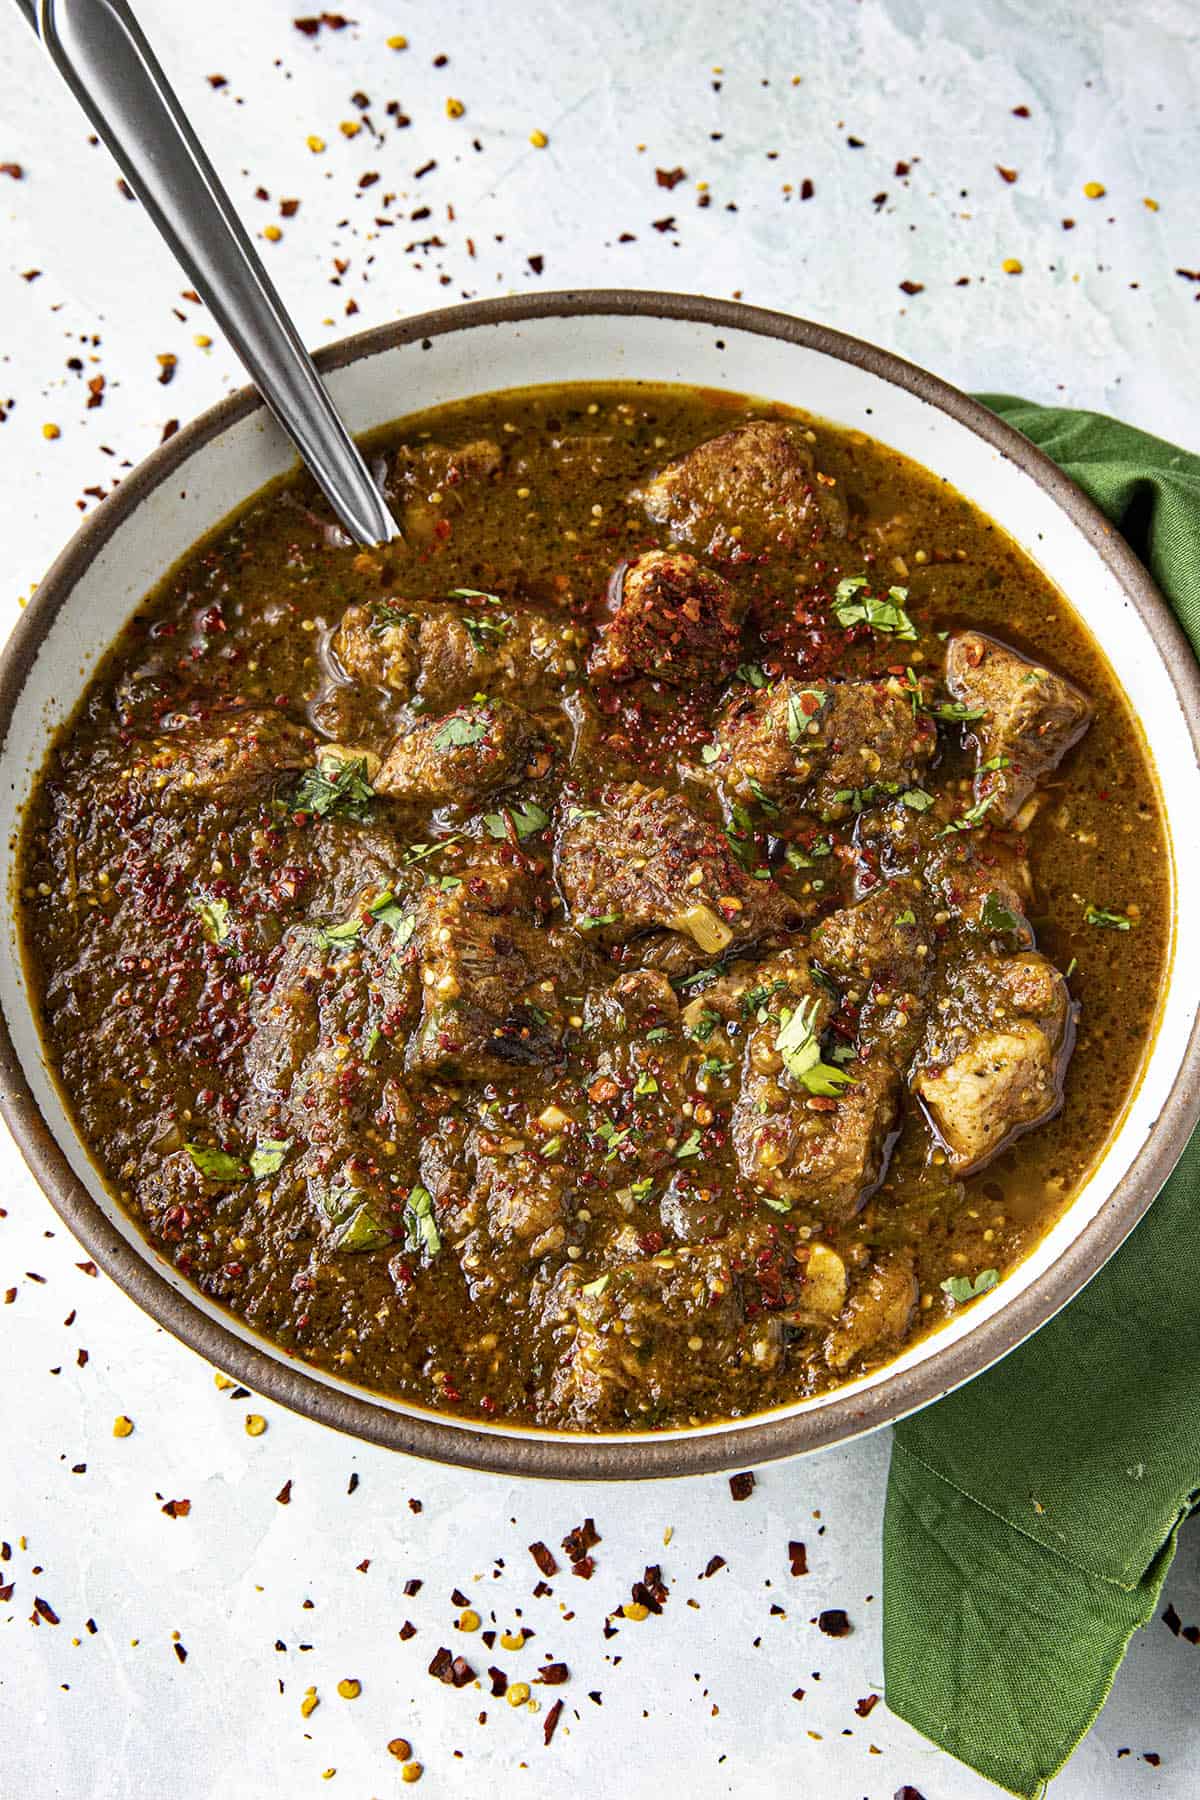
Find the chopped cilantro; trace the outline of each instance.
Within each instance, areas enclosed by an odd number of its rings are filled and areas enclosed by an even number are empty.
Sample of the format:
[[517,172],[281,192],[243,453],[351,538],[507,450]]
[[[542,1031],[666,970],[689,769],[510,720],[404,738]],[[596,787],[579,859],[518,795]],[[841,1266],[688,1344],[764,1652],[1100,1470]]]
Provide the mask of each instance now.
[[971,722],[987,717],[987,708],[973,708],[958,702],[951,702],[934,707],[925,707],[929,715],[942,722],[951,723]]
[[1085,922],[1093,926],[1127,932],[1133,928],[1133,920],[1128,914],[1114,910],[1099,908],[1090,902],[1085,906],[1084,915]]
[[920,635],[903,606],[908,597],[908,589],[900,587],[889,587],[887,598],[882,599],[864,592],[868,579],[865,575],[843,579],[837,586],[833,608],[835,616],[842,627],[848,629],[857,624],[863,623],[880,632],[894,636],[901,641],[915,641]]
[[463,833],[455,833],[445,838],[431,843],[420,843],[408,846],[404,854],[405,865],[412,865],[442,852],[461,840]]
[[690,1158],[699,1154],[702,1142],[702,1132],[696,1127],[677,1148],[675,1152],[676,1159],[681,1160]]
[[741,663],[735,671],[735,679],[747,684],[753,688],[760,689],[767,687],[769,683],[766,673],[761,665],[757,663]]
[[993,1267],[981,1272],[973,1279],[963,1276],[953,1276],[940,1283],[941,1288],[951,1299],[960,1304],[975,1298],[995,1287],[999,1280],[999,1272]]
[[747,784],[754,795],[765,814],[769,816],[777,816],[779,812],[779,807],[764,790],[760,782],[755,777],[747,777]]
[[405,1249],[414,1253],[420,1253],[426,1261],[432,1260],[440,1251],[442,1243],[434,1215],[432,1196],[426,1187],[417,1183],[410,1190],[405,1207]]
[[787,1200],[763,1194],[757,1196],[762,1204],[774,1211],[783,1214],[789,1213],[792,1205]]
[[433,736],[434,747],[439,750],[469,747],[479,743],[486,735],[491,723],[490,719],[473,718],[463,713],[458,713],[450,716]]
[[903,792],[900,797],[902,804],[919,813],[923,813],[935,804],[935,797],[920,787],[909,789]]
[[494,604],[499,604],[499,596],[493,593],[464,587],[450,590],[448,597],[468,599],[478,599]]
[[540,1146],[540,1154],[543,1160],[552,1160],[558,1156],[563,1147],[564,1140],[562,1134],[556,1133]]
[[483,652],[503,642],[507,629],[507,621],[502,619],[496,620],[480,616],[468,616],[463,619],[464,626],[475,648]]
[[508,823],[510,819],[518,837],[524,838],[544,829],[550,822],[549,816],[540,806],[533,802],[517,803],[501,812],[483,814],[483,822],[490,836],[500,839],[508,838]]
[[435,891],[447,894],[455,892],[462,886],[462,878],[457,875],[427,876],[427,885]]
[[650,1029],[646,1034],[646,1041],[650,1043],[654,1043],[662,1041],[669,1037],[671,1033],[671,1028],[667,1026],[661,1026]]
[[611,911],[600,915],[584,914],[580,916],[576,923],[579,930],[586,931],[620,922],[623,916],[619,911]]
[[265,1139],[257,1142],[249,1158],[250,1173],[256,1180],[275,1173],[279,1170],[292,1144],[292,1140],[275,1140]]
[[659,1083],[653,1075],[643,1071],[638,1077],[634,1089],[635,1096],[643,1097],[651,1095],[659,1091]]
[[916,915],[912,908],[908,908],[896,915],[895,924],[903,926],[915,926],[917,922]]
[[245,1179],[250,1173],[249,1165],[238,1156],[216,1147],[198,1145],[188,1141],[184,1147],[193,1164],[201,1174],[210,1180],[225,1183],[238,1182]]
[[202,932],[207,941],[215,945],[223,943],[230,934],[229,916],[230,908],[228,902],[222,899],[194,896],[188,899],[188,908],[198,915]]
[[629,1191],[635,1199],[642,1200],[648,1196],[653,1186],[653,1177],[643,1177],[631,1184]]
[[1005,905],[1000,895],[993,891],[987,894],[980,912],[980,921],[985,930],[1002,934],[1023,932],[1025,927],[1023,919]]
[[291,810],[321,817],[344,817],[360,823],[370,820],[374,791],[367,778],[366,758],[357,758],[335,765],[329,759],[302,774],[294,793]]
[[711,766],[719,760],[721,753],[721,746],[718,740],[704,745],[700,749],[700,758],[703,765]]
[[850,1083],[851,1078],[843,1071],[822,1061],[815,1026],[819,1003],[814,995],[800,1001],[795,1009],[781,1008],[775,1046],[789,1073],[815,1095],[833,1096]]
[[975,804],[957,819],[952,821],[939,832],[939,839],[956,832],[961,832],[973,829],[982,823],[984,817],[998,797],[996,793],[991,793]]
[[732,1062],[711,1055],[704,1058],[700,1066],[699,1073],[703,1075],[723,1079],[731,1073],[736,1065]]
[[611,1274],[606,1272],[592,1281],[583,1285],[580,1291],[583,1295],[591,1297],[601,1297],[611,1281]]

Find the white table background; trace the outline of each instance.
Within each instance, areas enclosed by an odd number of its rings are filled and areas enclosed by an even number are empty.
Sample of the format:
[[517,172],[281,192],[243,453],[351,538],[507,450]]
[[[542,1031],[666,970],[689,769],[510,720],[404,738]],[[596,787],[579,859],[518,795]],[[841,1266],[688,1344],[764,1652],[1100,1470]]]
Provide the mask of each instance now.
[[[154,1326],[84,1260],[4,1139],[0,1167],[0,1323],[0,1535],[12,1552],[0,1575],[0,1793],[16,1800],[392,1795],[401,1783],[386,1741],[403,1734],[425,1765],[423,1793],[553,1796],[585,1783],[595,1795],[795,1793],[823,1800],[884,1800],[906,1781],[931,1800],[971,1800],[997,1792],[878,1707],[862,1720],[853,1702],[881,1688],[879,1541],[887,1436],[761,1474],[753,1499],[735,1507],[723,1478],[636,1488],[518,1485],[405,1461],[216,1388],[212,1371]],[[309,342],[465,297],[572,285],[631,285],[728,294],[824,320],[915,358],[961,385],[1110,410],[1200,449],[1200,290],[1175,270],[1200,266],[1200,23],[1193,0],[1065,5],[1039,0],[865,0],[671,4],[344,0],[357,24],[303,37],[285,0],[145,0],[141,15],[246,219],[284,234],[262,248]],[[0,13],[0,160],[22,164],[22,181],[0,175],[0,478],[4,605],[10,618],[93,499],[157,443],[168,418],[188,419],[241,378],[198,309],[11,7]],[[1155,1622],[1136,1640],[1102,1717],[1052,1797],[1193,1796],[1200,1785],[1199,1650]],[[572,1670],[537,1716],[430,1680],[426,1665],[442,1643],[522,1677],[553,1656]],[[532,1600],[531,1540],[551,1543],[590,1513],[603,1537],[590,1585],[560,1575],[551,1598]],[[672,1592],[665,1613],[604,1640],[601,1624],[648,1562],[661,1562]],[[505,1628],[521,1618],[538,1633],[523,1652],[494,1654],[454,1631],[456,1585]],[[1200,1622],[1200,1531],[1187,1531],[1166,1591],[1185,1621]],[[846,1608],[855,1632],[833,1642],[812,1621],[826,1605]],[[361,90],[378,134],[342,135]],[[807,1541],[811,1574],[789,1577],[788,1539]],[[546,1705],[567,1702],[551,1749],[541,1742]],[[87,410],[85,381],[104,374],[103,405]],[[256,1440],[242,1426],[251,1405],[269,1420]],[[666,191],[653,172],[680,166],[687,179]],[[729,1562],[710,1582],[696,1578],[714,1552]],[[394,98],[413,123],[397,131],[384,108]],[[337,1698],[343,1675],[362,1680],[360,1699]],[[188,1517],[164,1517],[164,1500],[190,1498]],[[172,385],[157,382],[164,353],[179,358]],[[30,1622],[39,1595],[62,1623]],[[306,1722],[299,1701],[312,1684],[321,1704]],[[110,1434],[118,1412],[136,1423],[128,1440]]]

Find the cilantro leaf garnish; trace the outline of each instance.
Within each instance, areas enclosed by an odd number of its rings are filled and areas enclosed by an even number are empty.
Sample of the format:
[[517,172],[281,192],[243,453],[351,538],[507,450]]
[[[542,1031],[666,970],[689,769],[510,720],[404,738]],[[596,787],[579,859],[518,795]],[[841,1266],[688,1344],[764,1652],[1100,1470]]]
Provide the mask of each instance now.
[[223,899],[192,896],[187,902],[189,909],[197,914],[203,935],[209,943],[216,945],[225,942],[231,929],[229,921],[230,904]]
[[997,1269],[992,1268],[982,1271],[973,1279],[963,1276],[953,1276],[943,1281],[940,1285],[942,1290],[956,1303],[961,1304],[978,1297],[996,1286],[999,1280],[999,1273]]
[[200,1145],[188,1142],[183,1146],[196,1169],[209,1180],[225,1183],[234,1183],[245,1179],[251,1173],[248,1164],[239,1157],[217,1147]]
[[490,721],[485,718],[480,718],[461,713],[450,715],[433,737],[434,747],[440,750],[469,747],[478,743],[486,736]]
[[518,837],[524,838],[544,829],[550,822],[549,815],[533,801],[511,805],[503,811],[483,815],[483,821],[489,836],[504,840],[509,836],[507,820],[511,820]]
[[820,1004],[814,995],[801,1000],[795,1009],[781,1008],[775,1046],[789,1073],[815,1095],[834,1096],[851,1083],[852,1078],[842,1070],[822,1061],[819,1042],[814,1028]]
[[1133,919],[1126,913],[1114,910],[1099,908],[1089,901],[1084,910],[1084,921],[1092,926],[1127,932],[1133,928]]
[[426,1261],[432,1260],[440,1251],[442,1242],[433,1211],[433,1199],[428,1189],[419,1183],[411,1188],[406,1202],[404,1215],[405,1233],[404,1248],[413,1253],[420,1253]]
[[894,586],[889,588],[885,599],[866,593],[868,577],[864,575],[844,579],[838,584],[832,608],[839,624],[846,629],[861,623],[901,641],[915,641],[920,635],[904,607],[909,594],[907,588]]
[[971,830],[980,825],[988,811],[999,797],[994,791],[977,802],[957,819],[952,821],[939,832],[939,838],[943,838],[953,833]]
[[249,1172],[256,1180],[275,1173],[279,1170],[294,1140],[260,1140],[252,1150],[249,1160]]
[[1024,921],[1008,907],[1004,903],[1000,895],[994,891],[987,894],[980,912],[980,921],[984,929],[1001,934],[1023,932],[1025,928]]
[[323,817],[344,817],[360,823],[370,820],[374,791],[367,777],[366,758],[356,758],[334,765],[330,759],[303,773],[294,792],[291,811]]

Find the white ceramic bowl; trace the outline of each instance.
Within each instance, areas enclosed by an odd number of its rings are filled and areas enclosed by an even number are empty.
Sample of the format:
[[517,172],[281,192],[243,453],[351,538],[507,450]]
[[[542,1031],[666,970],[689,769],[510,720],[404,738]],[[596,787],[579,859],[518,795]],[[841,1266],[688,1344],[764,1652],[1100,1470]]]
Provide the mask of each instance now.
[[[1173,830],[1173,919],[1200,918],[1200,684],[1189,648],[1142,567],[1082,494],[1025,440],[964,395],[890,355],[811,324],[729,303],[660,294],[593,292],[487,302],[452,308],[349,339],[318,357],[336,402],[357,433],[432,405],[510,387],[592,380],[677,382],[767,397],[864,431],[943,476],[998,523],[1055,582],[1107,653],[1145,730]],[[1175,932],[1170,989],[1140,1087],[1084,1189],[1026,1261],[991,1293],[888,1365],[832,1393],[734,1423],[695,1430],[602,1437],[453,1421],[307,1369],[195,1291],[151,1247],[106,1191],[68,1118],[42,1056],[11,920],[0,953],[0,1103],[46,1193],[97,1261],[163,1326],[254,1389],[334,1426],[418,1454],[514,1473],[588,1477],[672,1475],[744,1465],[846,1439],[923,1406],[996,1361],[1065,1304],[1114,1251],[1161,1187],[1200,1111],[1200,934]],[[154,453],[88,520],[56,563],[16,628],[0,669],[0,840],[13,846],[23,804],[54,729],[71,711],[102,653],[149,589],[202,537],[293,461],[292,450],[250,389],[218,405]]]

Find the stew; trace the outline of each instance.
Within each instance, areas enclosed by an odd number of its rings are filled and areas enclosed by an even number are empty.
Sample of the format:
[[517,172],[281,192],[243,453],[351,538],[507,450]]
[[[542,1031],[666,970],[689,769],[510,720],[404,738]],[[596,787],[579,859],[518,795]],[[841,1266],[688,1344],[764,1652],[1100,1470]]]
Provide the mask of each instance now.
[[118,1198],[177,1270],[296,1358],[378,1390],[454,1414],[589,1431],[674,1427],[743,1415],[828,1389],[882,1362],[994,1285],[1044,1234],[1088,1175],[1135,1087],[1153,1029],[1169,938],[1170,867],[1156,783],[1138,725],[1099,649],[1037,567],[949,485],[868,438],[759,401],[685,388],[592,384],[497,394],[407,420],[374,446],[405,537],[365,553],[346,541],[306,479],[269,489],[179,566],[132,618],[56,742],[26,816],[19,911],[48,1054],[77,1127]]

